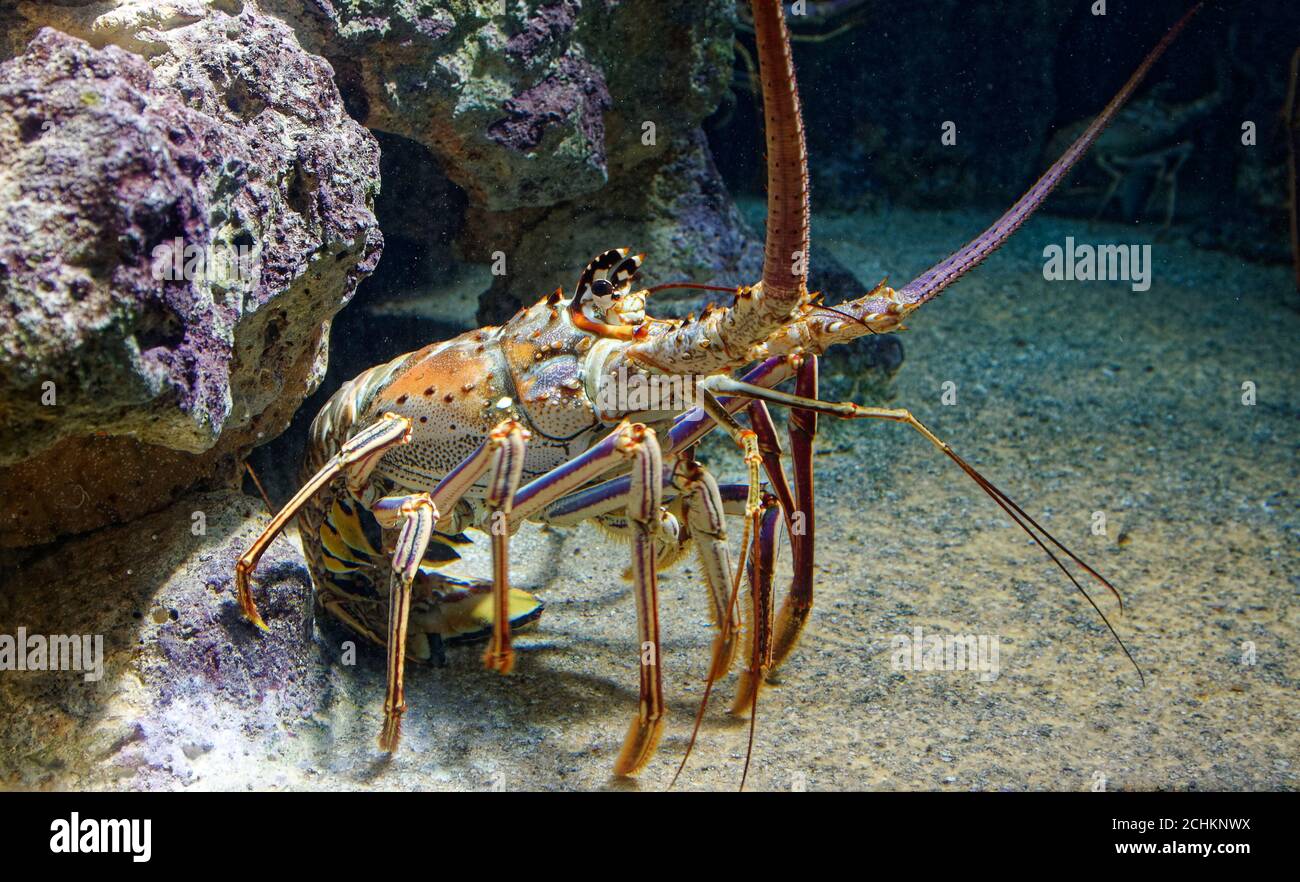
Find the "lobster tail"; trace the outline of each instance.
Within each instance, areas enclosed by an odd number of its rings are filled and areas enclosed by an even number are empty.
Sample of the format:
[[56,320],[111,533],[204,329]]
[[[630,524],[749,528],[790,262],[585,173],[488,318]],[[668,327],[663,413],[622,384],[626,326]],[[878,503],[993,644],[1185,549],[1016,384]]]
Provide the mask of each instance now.
[[783,4],[777,0],[753,0],[752,7],[762,90],[767,156],[768,203],[763,281],[763,293],[775,305],[782,304],[787,312],[796,305],[805,290],[809,242],[809,178],[804,128]]

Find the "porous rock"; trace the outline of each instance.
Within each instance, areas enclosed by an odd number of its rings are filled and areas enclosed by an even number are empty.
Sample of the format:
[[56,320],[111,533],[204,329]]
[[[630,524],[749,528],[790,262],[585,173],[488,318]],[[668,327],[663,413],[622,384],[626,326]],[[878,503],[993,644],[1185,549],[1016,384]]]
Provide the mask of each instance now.
[[646,282],[683,279],[724,283],[758,278],[762,252],[737,212],[705,146],[699,125],[717,106],[732,79],[735,8],[732,0],[523,0],[427,4],[378,4],[341,0],[318,4],[263,0],[264,8],[292,23],[304,45],[330,59],[351,112],[369,127],[412,139],[428,147],[449,179],[468,193],[468,216],[456,246],[463,260],[486,264],[503,255],[506,266],[482,300],[481,320],[497,319],[562,285],[570,288],[583,265],[601,250],[624,246],[647,252]]
[[[47,27],[0,69],[0,196],[7,207],[0,231],[0,495],[15,502],[0,523],[0,546],[26,545],[137,516],[165,505],[190,485],[234,468],[240,452],[281,431],[324,372],[327,323],[376,264],[383,243],[371,208],[378,185],[378,151],[373,137],[346,115],[328,64],[302,50],[289,27],[233,2],[169,4],[125,4],[119,8],[19,4],[27,25],[40,12],[87,39]],[[246,256],[239,267],[195,277],[193,254]],[[161,278],[177,265],[164,256],[173,244],[185,258],[179,278]]]
[[[264,521],[260,501],[230,490],[190,496],[172,507],[125,525],[68,540],[58,549],[40,551],[16,573],[0,573],[0,635],[33,646],[34,639],[59,635],[91,639],[92,653],[82,656],[81,670],[4,670],[0,683],[0,727],[0,787],[172,789],[192,785],[215,787],[249,786],[269,760],[307,747],[323,731],[317,717],[329,696],[329,669],[313,633],[309,578],[299,552],[287,540],[273,542],[258,571],[257,596],[272,631],[264,635],[242,620],[231,589],[233,564]],[[95,636],[102,639],[102,675],[97,680],[91,663]]]

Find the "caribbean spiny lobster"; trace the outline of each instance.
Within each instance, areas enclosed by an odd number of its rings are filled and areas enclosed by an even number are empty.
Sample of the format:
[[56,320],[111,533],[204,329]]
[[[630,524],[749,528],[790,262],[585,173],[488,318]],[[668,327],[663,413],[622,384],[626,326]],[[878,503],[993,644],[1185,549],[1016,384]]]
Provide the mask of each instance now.
[[[805,289],[809,236],[808,174],[803,124],[783,9],[777,0],[752,0],[762,84],[769,181],[763,280],[735,291],[732,304],[686,320],[658,320],[644,314],[648,290],[632,289],[642,257],[618,248],[588,263],[571,298],[559,289],[501,325],[475,330],[371,368],[340,388],[313,422],[302,487],[236,565],[237,600],[246,618],[265,629],[250,592],[250,578],[266,546],[296,516],[321,605],[361,634],[387,648],[387,687],[380,747],[391,752],[399,742],[405,661],[435,656],[444,641],[486,640],[485,665],[504,674],[513,669],[512,630],[537,618],[540,601],[508,584],[510,535],[527,519],[562,526],[589,519],[630,538],[641,656],[639,707],[614,767],[620,776],[638,773],[653,755],[664,725],[656,572],[694,547],[716,627],[708,685],[729,671],[742,633],[737,595],[742,572],[748,572],[747,654],[732,711],[751,716],[764,681],[794,650],[813,603],[813,445],[819,415],[895,421],[908,425],[955,462],[1037,543],[1090,601],[1088,594],[1056,555],[1066,556],[1113,593],[1110,583],[1074,555],[906,410],[819,401],[817,356],[833,344],[900,329],[904,319],[995,251],[1041,204],[1093,142],[1194,13],[1194,8],[1171,29],[1097,118],[1014,206],[976,239],[899,290],[880,284],[863,297],[831,307]],[[472,583],[439,575],[436,565],[469,527],[491,536],[492,580]],[[683,377],[696,406],[612,404],[602,391],[634,378]],[[693,455],[697,441],[720,426],[743,452],[749,483],[721,486]],[[793,550],[793,579],[779,612],[773,606],[774,555],[782,520]],[[794,482],[788,481],[768,404],[790,408],[789,443]],[[731,560],[725,518],[744,518],[739,562]],[[775,388],[793,377],[793,393]]]

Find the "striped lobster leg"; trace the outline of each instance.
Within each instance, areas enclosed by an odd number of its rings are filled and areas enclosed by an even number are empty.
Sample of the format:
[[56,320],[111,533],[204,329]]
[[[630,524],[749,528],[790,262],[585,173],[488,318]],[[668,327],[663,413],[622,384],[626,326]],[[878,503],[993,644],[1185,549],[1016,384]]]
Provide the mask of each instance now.
[[[797,644],[813,604],[814,584],[815,518],[813,445],[817,432],[818,415],[814,410],[794,408],[789,415],[789,433],[795,488],[795,507],[787,519],[793,555],[793,575],[788,592],[777,615],[774,628],[772,670],[778,669],[789,656]],[[817,356],[807,355],[799,367],[796,379],[795,395],[809,399],[818,399],[819,369]]]
[[656,543],[661,528],[662,480],[663,467],[660,448],[654,430],[646,428],[627,437],[626,445],[633,462],[631,490],[626,512],[633,529],[632,571],[637,603],[640,658],[640,691],[637,715],[632,722],[614,768],[616,774],[625,776],[637,774],[653,756],[661,737],[665,712],[663,696],[657,578]]
[[511,533],[509,518],[512,502],[521,480],[526,441],[529,435],[518,422],[511,421],[493,431],[491,439],[492,447],[487,502],[493,561],[493,607],[492,634],[483,658],[486,668],[506,675],[513,669],[514,657],[511,642],[509,571],[509,544]]
[[640,668],[640,696],[638,712],[631,725],[615,765],[616,775],[632,775],[641,770],[653,755],[661,737],[665,711],[662,685],[656,547],[662,541],[663,521],[662,510],[664,474],[661,449],[654,431],[640,423],[624,423],[580,456],[527,484],[514,494],[508,518],[513,525],[543,512],[548,506],[623,463],[632,462],[626,494],[620,494],[616,505],[623,506],[633,531],[632,570],[637,601]]
[[767,493],[763,499],[761,511],[755,513],[752,546],[749,556],[748,574],[750,586],[749,627],[751,640],[747,665],[742,672],[731,711],[733,715],[749,718],[749,735],[740,788],[744,788],[752,755],[759,694],[773,665],[773,589],[781,514],[776,498]]
[[[747,484],[720,484],[694,457],[690,448],[677,455],[677,463],[672,472],[664,474],[665,492],[680,500],[686,529],[679,541],[694,540],[697,560],[700,565],[708,595],[711,616],[718,631],[713,650],[710,676],[715,679],[725,675],[734,659],[740,625],[730,600],[733,580],[730,550],[728,546],[725,517],[743,517],[750,493]],[[632,479],[629,474],[568,494],[550,504],[543,512],[542,519],[553,526],[570,526],[625,509],[631,499]]]
[[438,519],[453,511],[460,500],[483,475],[489,475],[487,503],[490,514],[486,527],[492,538],[493,576],[493,604],[492,633],[484,657],[485,667],[506,674],[514,667],[510,637],[509,538],[512,531],[509,524],[510,506],[521,479],[525,446],[530,434],[518,421],[506,420],[495,427],[485,442],[442,479],[430,496]]
[[732,595],[732,565],[725,524],[726,506],[716,480],[690,454],[682,454],[673,480],[682,489],[688,534],[695,540],[697,557],[710,599],[712,616],[718,631],[713,647],[709,677],[710,682],[723,677],[729,671],[735,656],[740,626]]
[[970,465],[908,410],[865,406],[849,402],[829,402],[758,386],[725,376],[716,376],[708,379],[709,387],[721,393],[745,396],[769,403],[845,419],[878,419],[904,424],[916,431],[966,473],[1047,555],[1098,614],[1144,684],[1145,676],[1121,638],[1091,596],[1053,551],[1053,547],[1110,592],[1123,606],[1119,593],[1108,580],[1057,540],[1015,502]]
[[381,749],[388,752],[396,750],[400,740],[401,719],[406,707],[404,695],[404,674],[412,585],[433,534],[438,514],[429,494],[421,493],[408,496],[389,497],[378,500],[371,508],[382,525],[389,527],[401,525],[392,558],[389,593],[389,624],[386,644],[387,660],[387,685],[384,709],[384,722],[379,741]]
[[315,495],[339,475],[345,475],[350,488],[363,486],[373,468],[385,451],[396,445],[408,443],[411,437],[411,419],[388,412],[380,419],[348,440],[273,518],[249,549],[236,563],[235,574],[237,599],[243,615],[261,630],[269,630],[257,609],[251,593],[250,580],[260,558],[272,541]]

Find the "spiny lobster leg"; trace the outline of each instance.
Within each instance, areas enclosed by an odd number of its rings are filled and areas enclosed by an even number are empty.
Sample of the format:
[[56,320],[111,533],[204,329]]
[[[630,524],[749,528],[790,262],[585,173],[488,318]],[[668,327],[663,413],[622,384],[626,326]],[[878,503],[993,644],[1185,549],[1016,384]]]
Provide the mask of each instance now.
[[404,668],[413,580],[430,543],[438,513],[428,492],[402,497],[387,497],[376,502],[372,509],[381,523],[390,526],[397,520],[401,526],[393,554],[389,591],[389,623],[386,646],[387,656],[387,688],[384,707],[385,718],[379,741],[380,749],[389,752],[395,751],[400,741],[401,719],[406,707],[404,696]]
[[745,517],[752,517],[759,509],[761,502],[761,486],[759,470],[762,463],[762,457],[756,432],[741,425],[724,405],[707,389],[700,387],[702,409],[719,427],[723,429],[742,450],[744,462],[748,470],[748,489],[745,512]]
[[[565,465],[532,481],[520,491],[515,501],[516,520],[523,520],[544,509],[542,520],[556,526],[567,526],[620,509],[625,504],[631,480],[626,474],[589,487],[581,486],[613,468],[616,463],[611,454],[621,428]],[[750,514],[757,509],[761,492],[758,468],[763,460],[755,433],[739,424],[731,414],[743,408],[747,402],[743,397],[719,398],[701,390],[702,405],[678,417],[669,431],[665,453],[678,456],[715,428],[722,427],[743,450],[751,479],[748,485],[726,485],[724,497],[728,514],[738,514],[737,505],[742,490],[746,498],[745,512]],[[770,359],[773,369],[765,372],[753,371],[746,378],[775,383],[789,375],[783,358]],[[671,488],[670,473],[662,477]]]
[[799,396],[751,384],[726,376],[708,377],[709,388],[721,392],[746,396],[768,402],[843,418],[880,419],[903,423],[918,432],[956,464],[1027,534],[1066,576],[1102,619],[1107,628],[1145,684],[1145,676],[1122,640],[1091,596],[1049,547],[1048,542],[1080,567],[1115,596],[1123,609],[1119,593],[1108,580],[1058,541],[1011,499],[978,472],[907,410],[863,406],[850,402],[833,403]]
[[[740,586],[752,548],[755,554],[759,553],[757,542],[766,517],[770,515],[773,526],[779,504],[771,493],[763,493],[757,509],[751,509],[747,500],[749,493],[746,486],[744,512],[726,511],[727,515],[738,513],[745,518],[740,562],[734,578],[730,576],[730,558],[720,520],[715,523],[716,534],[713,546],[720,565],[710,572],[709,565],[705,563],[705,573],[711,580],[711,587],[725,596],[724,604],[732,634],[739,635],[737,615]],[[719,645],[715,643],[714,658],[707,677],[704,692],[698,707],[693,728],[681,761],[670,785],[674,784],[686,766],[696,741],[715,681],[728,672],[730,661],[725,665],[718,664],[722,655]],[[692,459],[690,463],[699,472],[699,480],[712,483],[712,476]],[[743,501],[734,491],[741,489],[739,485],[727,485],[733,496],[731,503],[737,505]],[[764,542],[770,542],[773,556],[775,545],[775,530],[769,530]],[[714,578],[730,582],[715,589],[712,584]],[[724,649],[729,660],[735,650],[735,646]],[[756,656],[751,645],[750,659],[751,665]],[[703,554],[707,543],[701,541],[699,546]],[[751,635],[758,639],[755,629],[751,627]],[[748,569],[752,580],[756,571]],[[753,732],[751,727],[750,741],[751,749]],[[689,454],[682,454],[682,460],[686,459]]]
[[751,639],[747,666],[742,672],[731,711],[733,715],[750,718],[749,742],[741,785],[743,789],[752,750],[758,696],[772,667],[773,586],[776,563],[777,541],[781,518],[780,507],[775,497],[769,494],[764,497],[761,510],[754,515],[755,525],[748,570],[750,587],[749,626]]
[[[435,517],[434,528],[441,519],[453,512],[460,500],[485,473],[489,475],[487,503],[490,514],[486,527],[492,538],[493,562],[493,632],[484,659],[486,667],[507,674],[513,667],[513,654],[510,647],[508,553],[510,529],[509,506],[520,481],[528,432],[516,420],[505,420],[492,429],[487,440],[446,475],[430,495]],[[381,507],[374,512],[382,524],[385,518],[385,510]]]
[[[553,470],[534,479],[520,489],[514,497],[511,519],[515,523],[520,523],[540,513],[542,521],[559,526],[572,524],[597,514],[612,511],[624,504],[623,499],[630,484],[613,490],[610,498],[619,497],[619,504],[594,510],[585,507],[592,503],[588,491],[574,492],[582,486],[626,462],[627,452],[625,437],[645,430],[642,424],[625,422],[610,432],[607,436],[580,455]],[[571,509],[584,509],[581,517],[570,517]],[[613,482],[597,485],[603,488]]]
[[[568,494],[554,501],[546,509],[542,519],[552,526],[571,526],[622,509],[626,504],[627,495],[630,489],[630,476],[624,475]],[[748,484],[727,483],[718,485],[724,511],[728,516],[743,517],[749,492]],[[666,501],[677,498],[681,491],[673,482],[673,473],[668,471],[665,475],[664,497]]]
[[[817,431],[818,414],[813,410],[794,408],[789,415],[789,432],[796,498],[794,512],[788,519],[793,558],[793,575],[789,590],[776,617],[772,665],[773,672],[787,659],[797,644],[813,604],[814,585],[815,521],[813,446]],[[806,399],[818,399],[819,369],[817,357],[808,355],[798,369],[795,394]]]
[[709,679],[716,680],[728,672],[734,659],[739,631],[739,620],[731,600],[732,568],[725,523],[725,507],[719,487],[712,475],[688,453],[680,456],[674,480],[685,496],[684,507],[688,530],[696,545],[696,553],[710,598],[713,621],[720,631],[714,641]]
[[615,774],[632,775],[641,770],[653,754],[661,737],[664,713],[656,561],[656,538],[661,525],[662,487],[662,461],[660,447],[653,429],[643,428],[624,436],[626,449],[632,457],[631,493],[626,512],[633,529],[632,568],[637,603],[640,664],[640,697],[637,717],[632,722],[615,766]]
[[514,496],[520,484],[528,434],[518,422],[510,421],[492,431],[493,448],[486,501],[490,514],[489,530],[491,535],[493,566],[493,624],[492,635],[483,658],[485,667],[507,675],[513,668],[514,658],[511,646],[511,629],[509,613],[509,543],[511,531],[509,520]]
[[[671,482],[664,493],[682,497],[689,536],[697,540],[696,550],[710,595],[711,613],[720,633],[715,643],[713,669],[719,677],[727,672],[735,655],[737,624],[733,610],[728,616],[731,566],[725,527],[725,516],[744,517],[750,492],[747,484],[720,484],[687,452],[678,455],[678,467],[668,476]],[[566,495],[552,503],[544,512],[543,519],[554,526],[568,526],[626,508],[631,495],[631,477],[625,475]]]
[[[751,426],[757,433],[766,471],[783,511],[794,558],[794,575],[774,626],[774,644],[772,670],[776,670],[795,648],[813,603],[813,558],[815,534],[812,445],[816,434],[817,416],[815,412],[798,408],[792,409],[789,424],[789,434],[796,490],[792,493],[781,463],[782,453],[776,431],[765,403],[760,400],[751,400],[748,407]],[[808,398],[817,398],[818,366],[815,355],[801,359],[796,380],[796,394]]]
[[751,399],[746,408],[750,425],[756,435],[764,469],[785,515],[788,528],[790,524],[791,513],[795,510],[795,501],[782,465],[783,452],[776,429],[765,403]]
[[748,609],[745,617],[750,639],[747,664],[741,674],[736,697],[730,712],[734,715],[747,716],[771,666],[773,613],[772,584],[775,568],[775,558],[779,528],[780,505],[773,495],[766,494],[761,503],[759,511],[755,513],[747,571],[750,587]]
[[[631,490],[631,475],[623,475],[565,495],[548,505],[542,517],[551,526],[571,526],[625,509]],[[670,484],[664,488],[665,498],[675,497],[680,490]],[[664,477],[671,479],[671,474]]]
[[745,506],[748,496],[748,486],[744,484],[732,483],[718,484],[719,494],[721,499],[723,510],[727,516],[743,517]]
[[[719,634],[714,645],[712,669],[715,677],[725,675],[734,658],[738,623],[730,606],[731,564],[725,526],[725,516],[744,516],[750,491],[748,485],[740,484],[719,485],[688,451],[678,455],[678,466],[669,476],[671,482],[665,489],[666,493],[682,497],[688,535],[696,540],[696,551],[709,592],[711,613]],[[545,511],[543,518],[548,524],[566,526],[626,508],[631,496],[632,477],[625,475],[567,495],[552,503]]]
[[[697,406],[676,417],[668,433],[668,443],[665,448],[673,455],[696,443],[718,427],[718,423],[708,417],[702,406]],[[793,376],[799,356],[793,354],[770,357],[743,375],[745,381],[764,386],[776,386]],[[747,406],[749,399],[738,396],[725,396],[717,399],[728,412],[735,413]]]
[[411,436],[411,419],[390,412],[346,442],[342,447],[295,495],[276,515],[235,565],[235,577],[237,598],[243,615],[261,630],[269,630],[257,609],[251,593],[250,580],[260,558],[273,540],[311,498],[341,473],[346,473],[349,488],[361,487],[384,452],[394,445],[407,443]]

